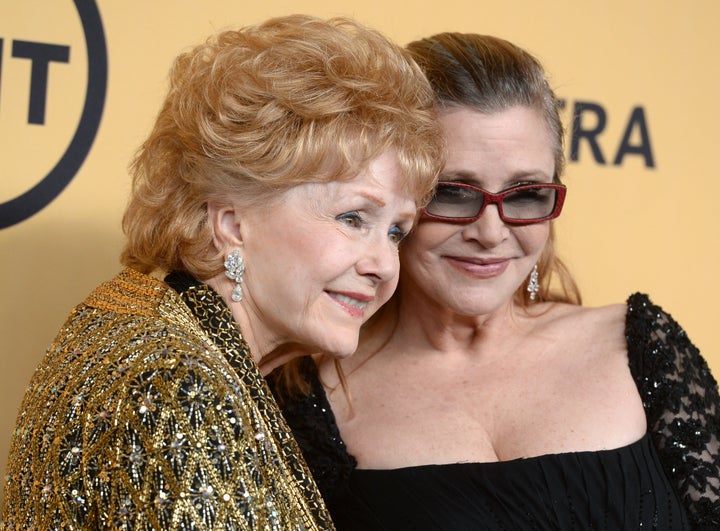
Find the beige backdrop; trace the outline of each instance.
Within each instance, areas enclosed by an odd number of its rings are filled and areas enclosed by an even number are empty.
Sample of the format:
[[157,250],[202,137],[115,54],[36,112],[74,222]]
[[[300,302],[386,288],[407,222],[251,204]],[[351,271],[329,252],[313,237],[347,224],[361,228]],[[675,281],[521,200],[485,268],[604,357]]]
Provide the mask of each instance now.
[[[348,15],[374,26],[401,43],[441,31],[469,31],[503,36],[533,51],[545,64],[559,95],[566,100],[565,122],[571,124],[571,111],[578,103],[586,108],[581,126],[585,132],[599,127],[598,113],[605,115],[605,127],[595,136],[580,143],[576,161],[569,161],[566,179],[569,190],[565,213],[558,223],[560,250],[574,272],[589,305],[624,301],[629,292],[643,290],[677,318],[708,359],[715,374],[720,374],[719,339],[712,335],[720,289],[716,274],[720,220],[718,172],[720,65],[716,55],[720,47],[720,3],[713,0],[687,2],[610,0],[603,2],[512,0],[485,2],[458,0],[393,3],[383,0],[344,1],[276,0],[248,3],[235,0],[97,0],[108,47],[109,72],[106,106],[94,145],[79,173],[59,197],[31,218],[0,231],[0,403],[0,463],[4,466],[10,435],[22,394],[36,364],[73,305],[98,283],[118,271],[117,254],[121,244],[120,219],[128,189],[127,162],[150,127],[166,86],[166,73],[175,54],[220,28],[254,23],[271,16],[299,12],[323,16]],[[0,38],[4,44],[0,61],[0,204],[19,195],[45,175],[63,153],[80,115],[86,82],[87,56],[77,10],[72,0],[0,0]],[[71,47],[68,61],[49,64],[44,125],[27,124],[31,61],[13,56],[14,41],[54,43]],[[614,162],[621,144],[631,148],[618,164]],[[605,163],[597,162],[592,145],[601,153]],[[649,167],[648,153],[652,153],[654,167]]]

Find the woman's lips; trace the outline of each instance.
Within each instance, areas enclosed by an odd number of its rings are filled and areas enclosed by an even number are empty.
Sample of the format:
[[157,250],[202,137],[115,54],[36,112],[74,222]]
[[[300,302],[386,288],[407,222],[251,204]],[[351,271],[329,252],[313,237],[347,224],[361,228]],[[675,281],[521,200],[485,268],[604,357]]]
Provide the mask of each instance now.
[[492,278],[498,276],[504,272],[510,262],[510,259],[479,259],[470,257],[452,256],[446,256],[445,258],[452,267],[464,274],[478,278]]
[[327,291],[326,293],[332,298],[335,303],[339,305],[348,313],[353,317],[358,318],[362,318],[364,315],[364,311],[370,302],[374,300],[373,296],[352,292],[339,292]]

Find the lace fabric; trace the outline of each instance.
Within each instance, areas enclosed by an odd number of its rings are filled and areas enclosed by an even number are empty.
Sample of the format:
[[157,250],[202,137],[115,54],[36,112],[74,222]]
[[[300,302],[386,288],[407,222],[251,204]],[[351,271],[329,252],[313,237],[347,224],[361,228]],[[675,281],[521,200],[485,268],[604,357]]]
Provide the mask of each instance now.
[[720,402],[717,383],[704,359],[677,322],[644,294],[634,294],[629,298],[626,331],[630,368],[643,401],[650,433],[664,468],[696,529],[720,529]]
[[[647,295],[636,293],[627,300],[626,336],[630,368],[645,408],[649,432],[665,472],[688,514],[693,529],[720,530],[720,401],[717,384],[706,362],[680,326],[670,315],[651,302]],[[333,494],[344,488],[356,466],[356,460],[347,452],[313,362],[308,358],[301,361],[300,372],[312,387],[309,395],[285,402],[283,409],[323,495],[330,504]]]

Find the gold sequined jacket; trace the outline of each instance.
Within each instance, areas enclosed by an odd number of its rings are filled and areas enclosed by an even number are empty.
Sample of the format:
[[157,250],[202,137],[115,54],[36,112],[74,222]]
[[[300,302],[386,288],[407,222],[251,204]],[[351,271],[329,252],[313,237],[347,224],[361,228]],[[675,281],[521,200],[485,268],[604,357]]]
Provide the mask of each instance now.
[[178,292],[161,281],[127,268],[112,280],[99,286],[69,317],[32,378],[20,410],[10,449],[0,527],[4,529],[224,529],[314,530],[334,528],[319,493],[296,444],[225,303],[209,286],[195,283]]

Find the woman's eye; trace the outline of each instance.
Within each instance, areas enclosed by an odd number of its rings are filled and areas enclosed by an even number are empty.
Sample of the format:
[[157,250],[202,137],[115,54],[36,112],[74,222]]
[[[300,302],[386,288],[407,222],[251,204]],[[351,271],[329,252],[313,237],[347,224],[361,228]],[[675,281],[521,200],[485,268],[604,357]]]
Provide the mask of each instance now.
[[464,203],[475,200],[477,194],[475,191],[452,184],[443,183],[437,187],[433,200],[440,203],[456,204],[460,203]]
[[350,212],[339,215],[336,219],[353,228],[361,228],[364,223],[362,216],[357,212]]
[[391,242],[398,244],[406,237],[407,231],[403,230],[400,226],[394,226],[389,230],[388,236]]
[[539,188],[533,188],[512,193],[505,197],[504,202],[513,203],[542,203],[548,201],[554,193],[554,190],[551,190]]

